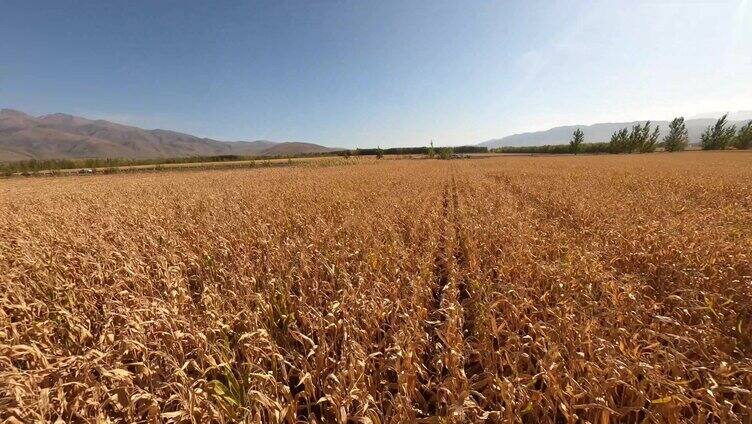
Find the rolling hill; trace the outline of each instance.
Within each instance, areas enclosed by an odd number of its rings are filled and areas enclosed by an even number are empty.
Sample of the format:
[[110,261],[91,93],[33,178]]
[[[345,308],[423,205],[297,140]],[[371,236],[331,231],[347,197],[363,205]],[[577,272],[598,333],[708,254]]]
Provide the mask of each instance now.
[[269,156],[285,156],[297,154],[301,152],[310,153],[325,153],[329,151],[333,151],[338,149],[333,149],[316,144],[300,142],[287,142],[283,143],[277,143],[263,150],[263,154]]
[[1,109],[0,114],[0,161],[10,161],[38,159],[111,158],[149,158],[226,155],[271,156],[323,153],[338,150],[314,144],[297,142],[274,142],[265,140],[247,141],[220,141],[162,129],[148,130],[103,120],[95,120],[60,113],[36,117],[11,109]]
[[[614,132],[625,127],[630,128],[638,123],[642,123],[646,121],[632,121],[634,122],[600,123],[589,125],[577,125],[556,127],[543,131],[531,132],[516,134],[497,139],[488,140],[478,145],[493,148],[503,146],[530,146],[564,144],[568,143],[576,129],[581,129],[584,133],[586,142],[608,142]],[[685,121],[691,143],[699,143],[701,133],[710,125],[715,123],[717,119],[710,117],[705,117],[694,119],[689,119]],[[752,118],[747,114],[737,113],[729,116],[738,120],[730,121],[731,124],[735,124],[738,128]],[[668,129],[669,121],[650,121],[655,125],[660,125],[662,138]]]

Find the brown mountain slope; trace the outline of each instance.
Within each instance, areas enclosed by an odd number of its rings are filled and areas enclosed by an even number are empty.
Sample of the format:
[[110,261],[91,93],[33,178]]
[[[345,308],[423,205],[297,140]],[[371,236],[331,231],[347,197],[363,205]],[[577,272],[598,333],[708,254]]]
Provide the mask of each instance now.
[[91,157],[134,157],[133,151],[125,146],[102,139],[71,134],[45,128],[27,128],[7,133],[0,131],[0,149],[13,153],[26,159],[80,158]]
[[230,142],[220,141],[167,130],[148,130],[101,120],[93,120],[65,114],[55,114],[36,117],[15,110],[4,109],[0,111],[0,161],[8,161],[34,159],[91,158],[148,158],[223,155],[227,154],[246,155],[288,155],[325,152],[334,150],[322,146],[306,143],[277,143],[264,140],[248,142],[244,141]]
[[300,142],[282,142],[263,150],[262,155],[269,156],[282,156],[296,154],[324,153],[336,150],[316,144]]

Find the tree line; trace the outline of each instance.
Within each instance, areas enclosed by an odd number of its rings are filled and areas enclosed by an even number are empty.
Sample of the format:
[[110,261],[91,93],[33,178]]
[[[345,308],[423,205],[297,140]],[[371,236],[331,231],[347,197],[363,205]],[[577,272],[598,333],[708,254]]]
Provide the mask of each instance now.
[[8,162],[0,162],[0,176],[8,176],[19,173],[23,174],[27,173],[31,174],[43,171],[52,171],[83,168],[95,168],[114,169],[122,167],[148,165],[164,165],[190,163],[205,163],[284,159],[304,157],[318,157],[339,154],[339,152],[320,152],[318,153],[305,153],[290,155],[262,156],[228,155],[200,156],[153,158],[92,158],[70,159],[36,159]]
[[[647,153],[652,152],[661,147],[666,151],[672,152],[685,150],[689,145],[688,131],[683,117],[677,117],[670,122],[668,134],[659,142],[660,126],[653,128],[650,120],[643,124],[638,123],[630,128],[623,128],[614,132],[609,142],[605,143],[586,143],[582,129],[576,129],[569,144],[519,147],[504,146],[494,151],[506,153],[536,153],[559,154],[600,153]],[[741,149],[749,149],[752,145],[752,121],[748,122],[737,131],[736,125],[729,125],[726,114],[717,120],[715,124],[708,127],[701,135],[701,149],[706,150],[720,150],[732,148]]]
[[145,165],[166,165],[170,164],[261,160],[284,159],[307,157],[319,157],[335,155],[348,157],[362,155],[372,155],[380,158],[386,155],[398,155],[421,154],[444,159],[448,159],[454,154],[487,153],[488,147],[476,146],[442,147],[434,149],[432,144],[430,147],[413,147],[360,149],[313,153],[305,153],[289,155],[265,156],[227,155],[156,158],[92,158],[70,159],[36,159],[8,162],[0,162],[0,176],[10,176],[14,174],[32,174],[44,171],[52,171],[83,168],[101,168],[114,170],[121,167]]
[[432,143],[429,147],[406,147],[388,148],[384,149],[380,148],[371,148],[347,150],[337,153],[342,156],[346,156],[350,155],[355,156],[404,155],[416,154],[417,155],[439,156],[443,152],[449,152],[459,154],[482,153],[488,153],[488,147],[470,145],[466,146],[460,146],[449,148],[434,148]]

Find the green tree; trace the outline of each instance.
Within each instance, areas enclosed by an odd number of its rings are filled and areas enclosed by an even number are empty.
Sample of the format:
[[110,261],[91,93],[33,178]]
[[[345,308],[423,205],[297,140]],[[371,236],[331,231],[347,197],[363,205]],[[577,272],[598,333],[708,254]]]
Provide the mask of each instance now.
[[571,151],[576,155],[580,151],[580,147],[584,141],[584,133],[579,128],[574,131],[573,136],[569,143]]
[[626,153],[639,152],[643,153],[655,151],[658,144],[658,140],[660,133],[660,126],[656,126],[651,133],[651,122],[647,121],[644,125],[639,123],[633,126],[631,132],[627,127],[614,132],[608,145],[611,153]]
[[376,155],[377,159],[382,159],[384,155],[384,153],[380,146],[378,146],[376,151]]
[[736,137],[735,144],[736,149],[750,149],[752,146],[752,121],[748,121],[745,125],[741,127]]
[[443,160],[451,159],[454,152],[453,148],[451,147],[443,147],[438,150],[438,155],[440,159],[445,159]]
[[430,158],[434,158],[436,153],[434,147],[433,142],[431,139],[429,150],[428,148],[427,156]]
[[624,153],[628,151],[629,145],[629,131],[627,128],[623,128],[623,129],[616,131],[612,136],[609,143],[610,151],[613,153]]
[[654,151],[657,144],[660,128],[658,127],[651,133],[650,129],[651,125],[651,121],[647,121],[644,125],[639,123],[633,126],[632,129],[627,138],[625,153],[638,152],[644,153]]
[[664,139],[663,143],[665,150],[671,152],[685,150],[689,143],[688,136],[688,132],[683,117],[679,117],[673,119],[669,125],[669,132]]
[[650,122],[647,122],[644,128],[643,137],[640,139],[639,150],[642,153],[647,153],[654,152],[657,146],[660,133],[660,126],[656,126],[652,133],[649,132],[650,126]]
[[630,153],[636,151],[639,147],[643,131],[641,124],[638,123],[637,125],[634,125],[629,133],[627,140],[626,153]]
[[701,144],[703,150],[722,150],[730,147],[735,137],[736,127],[733,125],[729,127],[727,125],[727,114],[725,114],[713,125],[707,127],[706,131],[701,136]]

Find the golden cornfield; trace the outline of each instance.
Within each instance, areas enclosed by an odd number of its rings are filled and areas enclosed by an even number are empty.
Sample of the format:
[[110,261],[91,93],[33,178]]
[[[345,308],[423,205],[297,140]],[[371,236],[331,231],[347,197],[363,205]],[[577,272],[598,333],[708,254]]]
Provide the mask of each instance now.
[[460,160],[350,160],[349,165],[3,180],[0,185],[0,418],[9,422],[324,422],[343,423],[582,422],[751,423],[752,411],[752,154],[743,152],[688,152],[673,154],[561,157],[500,157]]

